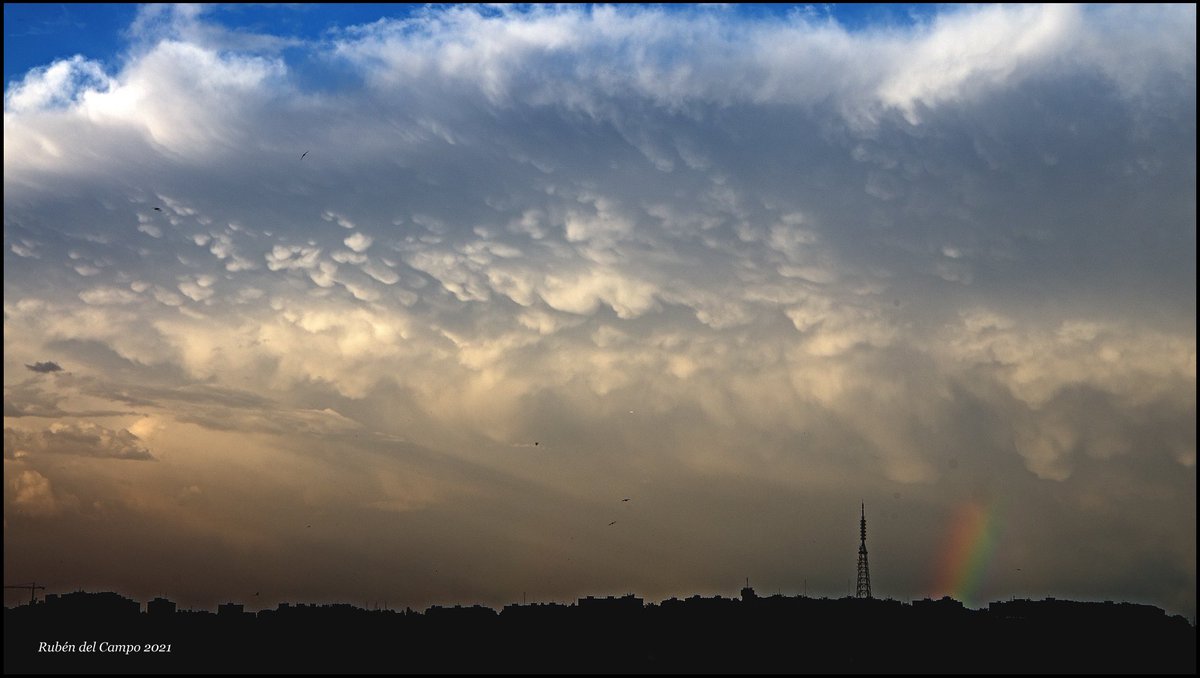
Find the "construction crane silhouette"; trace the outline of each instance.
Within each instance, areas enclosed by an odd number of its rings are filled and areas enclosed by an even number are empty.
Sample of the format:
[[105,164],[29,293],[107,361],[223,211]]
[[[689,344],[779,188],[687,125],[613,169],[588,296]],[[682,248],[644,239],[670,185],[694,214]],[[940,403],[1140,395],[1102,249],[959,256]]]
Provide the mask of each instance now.
[[19,585],[5,585],[4,589],[29,589],[31,596],[30,604],[33,605],[36,601],[36,590],[39,589],[45,590],[45,587],[41,585],[37,585],[35,581],[34,583]]

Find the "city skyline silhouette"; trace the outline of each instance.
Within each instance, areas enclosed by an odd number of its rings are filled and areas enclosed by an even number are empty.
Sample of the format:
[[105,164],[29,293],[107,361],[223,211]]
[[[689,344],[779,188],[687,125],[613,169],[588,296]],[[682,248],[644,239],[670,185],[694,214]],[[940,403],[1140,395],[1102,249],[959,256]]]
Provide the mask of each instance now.
[[758,595],[748,583],[736,598],[692,596],[648,603],[636,595],[584,597],[570,603],[511,603],[498,610],[479,605],[431,606],[423,611],[361,608],[346,604],[283,604],[254,613],[235,603],[220,604],[216,611],[179,609],[172,601],[157,597],[144,605],[114,593],[50,593],[44,601],[5,609],[5,672],[240,670],[487,672],[535,671],[580,672],[776,671],[883,672],[1195,672],[1195,625],[1152,606],[1117,602],[1089,603],[1054,599],[997,601],[975,611],[948,597],[903,602],[884,598],[847,597],[838,599]]

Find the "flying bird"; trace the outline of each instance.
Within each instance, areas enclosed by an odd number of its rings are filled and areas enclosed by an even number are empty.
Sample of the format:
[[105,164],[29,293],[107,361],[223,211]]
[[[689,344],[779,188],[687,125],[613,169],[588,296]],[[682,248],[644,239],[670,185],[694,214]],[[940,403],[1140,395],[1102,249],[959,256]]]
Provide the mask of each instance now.
[[162,209],[159,207],[153,207],[154,211],[160,211],[161,213]]
[[609,526],[615,525],[617,521],[613,521],[609,523]]
[[303,154],[302,154],[300,159],[301,159],[302,161],[309,151],[306,150]]
[[626,502],[630,501],[630,498],[626,498],[622,499],[622,502]]

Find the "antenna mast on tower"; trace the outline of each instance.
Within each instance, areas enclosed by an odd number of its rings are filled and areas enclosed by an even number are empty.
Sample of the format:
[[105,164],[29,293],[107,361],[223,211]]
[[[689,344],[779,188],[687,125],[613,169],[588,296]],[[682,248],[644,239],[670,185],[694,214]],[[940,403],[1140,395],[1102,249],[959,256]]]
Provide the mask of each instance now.
[[865,503],[861,505],[860,532],[860,545],[858,554],[857,573],[857,582],[855,598],[872,598],[870,580],[867,549],[865,543],[866,534]]

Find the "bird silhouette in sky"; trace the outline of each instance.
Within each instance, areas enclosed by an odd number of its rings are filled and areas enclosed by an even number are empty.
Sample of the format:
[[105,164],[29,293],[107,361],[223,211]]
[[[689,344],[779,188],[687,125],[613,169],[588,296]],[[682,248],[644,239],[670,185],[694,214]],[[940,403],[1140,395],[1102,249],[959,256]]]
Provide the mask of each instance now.
[[160,211],[161,213],[162,209],[159,207],[153,207],[154,211]]
[[302,154],[300,159],[301,159],[302,161],[309,151],[306,150],[303,154]]
[[626,502],[630,501],[630,498],[626,498],[622,499],[622,502]]
[[615,525],[617,521],[613,521],[609,523],[609,526]]

